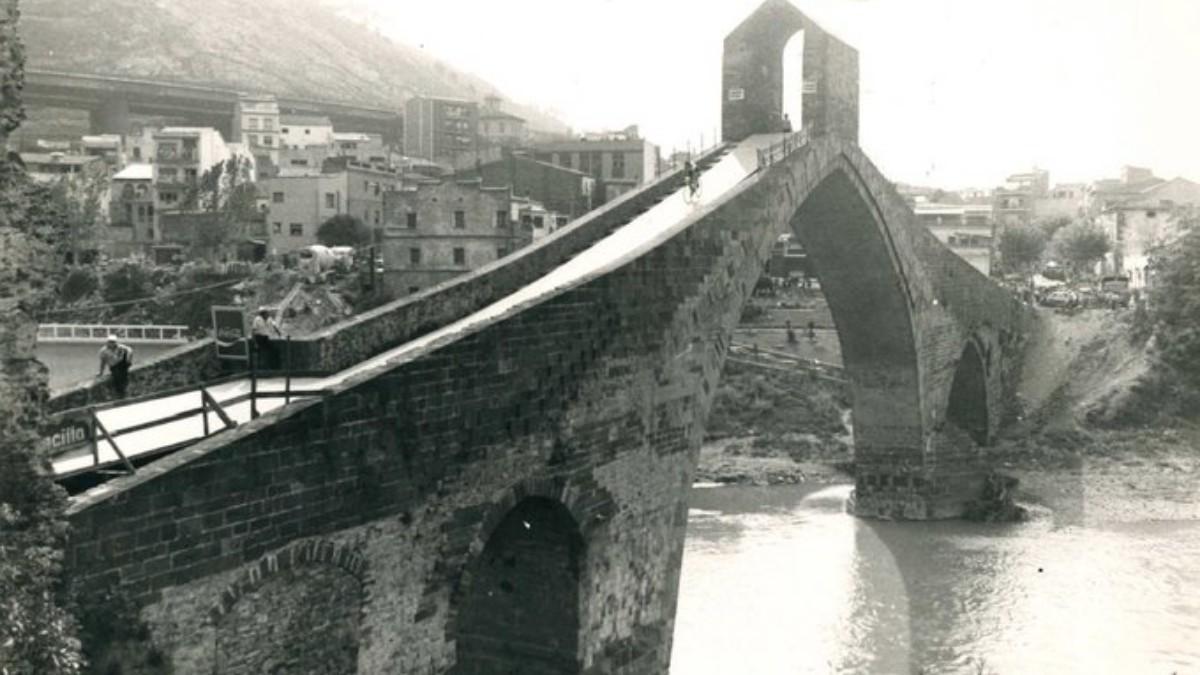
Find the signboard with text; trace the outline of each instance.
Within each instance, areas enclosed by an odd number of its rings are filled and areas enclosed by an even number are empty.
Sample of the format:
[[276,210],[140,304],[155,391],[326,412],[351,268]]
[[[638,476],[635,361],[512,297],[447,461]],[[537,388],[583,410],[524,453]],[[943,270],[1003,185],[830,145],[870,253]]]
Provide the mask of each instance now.
[[213,332],[216,344],[218,359],[247,361],[249,357],[249,343],[248,336],[249,332],[244,308],[237,306],[212,306]]
[[90,418],[85,415],[62,415],[49,419],[43,428],[42,439],[43,449],[51,456],[55,456],[77,447],[91,444],[93,440],[93,430]]

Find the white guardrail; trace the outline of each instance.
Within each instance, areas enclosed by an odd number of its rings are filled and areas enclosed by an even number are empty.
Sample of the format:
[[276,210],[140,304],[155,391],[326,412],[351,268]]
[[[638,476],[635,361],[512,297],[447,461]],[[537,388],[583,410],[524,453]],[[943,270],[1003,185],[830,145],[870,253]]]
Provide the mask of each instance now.
[[142,342],[173,343],[188,343],[189,326],[183,325],[134,325],[112,324],[66,324],[48,323],[38,325],[38,341],[43,342],[104,342],[109,335],[114,335],[123,340]]

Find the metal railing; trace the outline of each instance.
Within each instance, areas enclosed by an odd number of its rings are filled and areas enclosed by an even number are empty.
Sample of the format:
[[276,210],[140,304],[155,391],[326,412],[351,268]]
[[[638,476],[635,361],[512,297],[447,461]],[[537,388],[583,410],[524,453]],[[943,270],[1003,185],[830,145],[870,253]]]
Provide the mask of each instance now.
[[136,325],[114,324],[75,324],[47,323],[38,326],[38,341],[93,341],[102,342],[111,334],[123,339],[156,342],[184,343],[188,341],[189,326],[183,325]]
[[804,128],[785,137],[780,141],[766,148],[759,149],[757,152],[758,166],[761,170],[785,158],[796,150],[808,144],[809,140],[808,129]]

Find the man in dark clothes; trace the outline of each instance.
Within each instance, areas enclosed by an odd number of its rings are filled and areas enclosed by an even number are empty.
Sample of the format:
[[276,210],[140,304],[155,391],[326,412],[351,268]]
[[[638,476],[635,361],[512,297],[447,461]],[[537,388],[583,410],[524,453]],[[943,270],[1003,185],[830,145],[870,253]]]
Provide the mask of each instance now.
[[106,367],[111,375],[111,386],[118,397],[124,398],[128,387],[128,375],[132,362],[133,351],[131,347],[120,343],[115,335],[109,335],[105,345],[99,352],[100,368],[99,374],[103,375]]

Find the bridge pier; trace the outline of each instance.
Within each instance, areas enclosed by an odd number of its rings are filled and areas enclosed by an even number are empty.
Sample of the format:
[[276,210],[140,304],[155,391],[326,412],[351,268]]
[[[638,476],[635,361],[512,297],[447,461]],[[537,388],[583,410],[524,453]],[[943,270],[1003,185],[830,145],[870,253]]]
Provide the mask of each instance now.
[[125,134],[129,133],[131,121],[130,108],[128,100],[120,97],[113,97],[102,100],[98,107],[89,110],[89,123],[91,134]]

